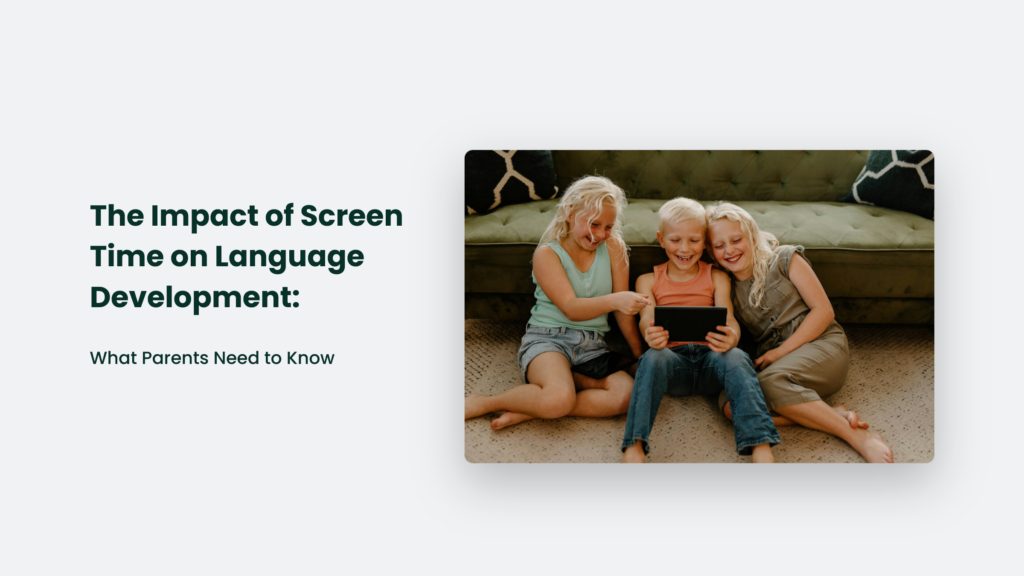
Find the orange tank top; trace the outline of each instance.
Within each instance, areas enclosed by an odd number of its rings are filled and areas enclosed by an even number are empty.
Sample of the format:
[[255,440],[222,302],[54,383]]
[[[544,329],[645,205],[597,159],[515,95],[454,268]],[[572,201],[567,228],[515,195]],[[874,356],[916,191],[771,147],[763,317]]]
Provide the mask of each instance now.
[[[654,267],[654,282],[652,293],[658,306],[714,306],[714,286],[712,278],[712,266],[706,262],[698,261],[699,270],[695,277],[689,281],[677,282],[670,279],[667,272],[668,262]],[[691,343],[706,344],[706,342],[683,342],[669,341],[668,347]]]

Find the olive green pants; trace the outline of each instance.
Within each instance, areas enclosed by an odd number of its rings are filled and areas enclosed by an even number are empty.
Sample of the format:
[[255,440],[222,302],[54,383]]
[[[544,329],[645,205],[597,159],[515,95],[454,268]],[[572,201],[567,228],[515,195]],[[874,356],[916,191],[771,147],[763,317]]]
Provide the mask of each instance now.
[[[850,361],[848,343],[845,333],[837,323],[833,322],[822,335],[813,341],[805,344],[758,373],[759,382],[769,409],[774,410],[778,408],[822,399],[840,390],[845,383]],[[723,407],[728,400],[723,392],[719,397],[719,408]]]

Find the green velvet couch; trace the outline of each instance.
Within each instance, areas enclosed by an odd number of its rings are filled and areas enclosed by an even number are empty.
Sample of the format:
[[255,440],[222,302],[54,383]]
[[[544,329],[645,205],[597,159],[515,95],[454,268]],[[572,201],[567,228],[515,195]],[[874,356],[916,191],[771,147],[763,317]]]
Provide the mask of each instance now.
[[[625,190],[630,204],[624,215],[623,237],[630,248],[631,289],[637,277],[666,259],[657,242],[657,210],[667,200],[681,195],[707,204],[720,200],[732,202],[749,211],[762,229],[774,233],[783,244],[801,244],[830,298],[840,323],[901,323],[928,324],[934,321],[934,222],[913,214],[874,206],[838,202],[864,167],[869,151],[553,151],[560,191],[578,177],[595,173],[610,178]],[[465,318],[527,319],[534,303],[530,261],[540,236],[550,221],[558,199],[502,207],[485,215],[470,215],[465,218]]]

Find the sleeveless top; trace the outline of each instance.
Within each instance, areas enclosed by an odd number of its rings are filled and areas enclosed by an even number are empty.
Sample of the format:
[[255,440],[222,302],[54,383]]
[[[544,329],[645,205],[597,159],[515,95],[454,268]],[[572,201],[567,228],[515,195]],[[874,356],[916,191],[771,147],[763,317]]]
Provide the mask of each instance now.
[[[667,271],[670,261],[654,267],[654,283],[652,289],[652,293],[658,306],[714,306],[714,286],[712,278],[712,266],[706,262],[698,261],[698,271],[693,279],[683,282],[679,282],[669,279]],[[671,347],[689,343],[706,344],[705,342],[694,342],[670,341],[666,346]]]
[[[599,245],[595,251],[595,259],[587,273],[580,272],[571,257],[556,240],[545,244],[553,249],[559,258],[577,298],[594,298],[612,294],[612,276],[610,259],[606,241]],[[535,294],[538,303],[531,310],[530,325],[557,328],[564,327],[582,330],[596,331],[603,334],[609,331],[608,315],[604,314],[592,319],[576,322],[570,321],[547,296],[538,284],[535,275],[530,274],[536,287]]]
[[[753,282],[753,277],[741,282],[734,281],[732,297],[735,312],[758,342],[758,356],[779,346],[796,331],[810,310],[789,278],[789,268],[794,254],[798,252],[810,264],[803,254],[804,250],[803,246],[783,245],[775,248],[774,252],[778,255],[776,262],[769,269],[765,285],[765,294],[762,303],[768,309],[762,309],[751,306],[749,298]],[[834,320],[835,327],[841,329]]]

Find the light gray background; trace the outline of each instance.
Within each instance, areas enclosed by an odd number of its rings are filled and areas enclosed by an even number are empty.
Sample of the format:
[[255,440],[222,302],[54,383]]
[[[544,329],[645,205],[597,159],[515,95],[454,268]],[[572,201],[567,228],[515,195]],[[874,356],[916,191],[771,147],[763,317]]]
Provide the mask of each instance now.
[[[1020,197],[1019,10],[994,3],[755,3],[721,6],[658,2],[385,4],[193,2],[167,4],[38,2],[0,7],[0,188],[3,194],[0,376],[0,571],[10,574],[309,574],[413,569],[465,573],[654,569],[848,572],[999,568],[1019,543],[1019,347],[1016,341]],[[889,468],[858,466],[471,466],[463,460],[462,165],[465,150],[497,148],[795,148],[818,149],[931,148],[938,157],[936,296],[936,457],[932,464]],[[209,208],[257,206],[262,213],[290,202],[337,208],[400,208],[403,228],[211,228],[95,228],[89,206]],[[263,269],[94,268],[88,245],[109,242],[123,248],[333,248],[364,250],[367,263],[336,277],[321,269],[293,269],[278,277]],[[89,286],[158,290],[169,283],[180,289],[300,289],[300,309],[206,310],[89,308]],[[102,367],[89,364],[89,350],[213,351],[336,352],[340,362],[330,367]]]

